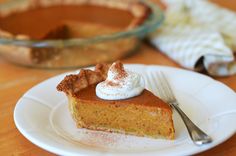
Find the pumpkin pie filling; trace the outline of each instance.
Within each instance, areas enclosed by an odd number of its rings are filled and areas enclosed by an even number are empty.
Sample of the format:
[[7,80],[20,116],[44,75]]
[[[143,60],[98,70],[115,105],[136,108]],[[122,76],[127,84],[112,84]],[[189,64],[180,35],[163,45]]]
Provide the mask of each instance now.
[[[8,16],[4,17],[0,17],[0,28],[15,35],[19,34],[23,34],[28,36],[32,39],[43,39],[46,34],[51,31],[62,25],[66,24],[67,21],[77,22],[76,21],[83,23],[99,24],[104,25],[111,27],[124,29],[128,26],[134,16],[130,12],[123,10],[113,8],[113,9],[107,7],[91,5],[68,5],[64,6],[52,6],[44,8],[37,8],[29,10],[19,13],[14,13]],[[75,37],[84,37],[79,35]],[[59,36],[57,39],[61,39]]]
[[[26,2],[25,6],[18,10],[16,9],[9,10],[9,12],[0,11],[0,30],[8,32],[13,35],[19,35],[19,34],[27,36],[32,39],[44,39],[45,34],[63,25],[68,21],[73,22],[90,23],[96,25],[96,24],[103,25],[113,28],[125,29],[129,28],[134,27],[142,23],[148,15],[150,11],[148,7],[141,3],[135,0],[126,2],[121,0],[115,1],[98,0],[94,1],[84,0],[74,0],[66,2],[58,1],[53,2],[40,0],[38,2],[32,1]],[[78,38],[81,36],[77,36]]]

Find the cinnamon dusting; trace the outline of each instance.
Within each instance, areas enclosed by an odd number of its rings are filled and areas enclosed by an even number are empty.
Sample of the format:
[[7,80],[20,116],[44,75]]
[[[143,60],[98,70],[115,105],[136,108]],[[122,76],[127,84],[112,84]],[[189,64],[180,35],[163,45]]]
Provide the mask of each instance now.
[[[122,82],[122,80],[128,76],[127,72],[126,72],[122,63],[120,62],[122,61],[117,61],[110,67],[110,71],[116,74],[114,78],[114,80]],[[106,84],[109,86],[120,86],[120,83],[116,83],[112,81],[106,80]]]
[[120,62],[122,61],[118,61],[113,64],[115,65],[112,65],[110,70],[117,73],[117,74],[114,79],[117,80],[121,80],[128,76],[127,72],[126,72],[122,63]]
[[107,83],[106,84],[110,86],[120,86],[120,84],[119,83],[115,83],[111,81],[107,81]]

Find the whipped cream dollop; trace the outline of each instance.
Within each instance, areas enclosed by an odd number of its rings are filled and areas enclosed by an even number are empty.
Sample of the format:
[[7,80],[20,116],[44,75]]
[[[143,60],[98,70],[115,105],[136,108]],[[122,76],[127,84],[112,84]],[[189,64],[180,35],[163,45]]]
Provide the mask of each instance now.
[[107,78],[106,80],[100,83],[96,86],[96,94],[99,98],[107,100],[120,100],[130,98],[141,94],[144,89],[144,81],[142,77],[137,73],[131,71],[125,70],[122,63],[120,62],[116,62],[111,65],[111,66],[108,71]]

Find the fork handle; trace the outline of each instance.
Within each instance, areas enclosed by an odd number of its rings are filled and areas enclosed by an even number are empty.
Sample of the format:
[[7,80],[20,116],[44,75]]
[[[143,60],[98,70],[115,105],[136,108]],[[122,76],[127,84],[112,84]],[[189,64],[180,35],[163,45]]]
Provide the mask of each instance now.
[[193,142],[197,145],[201,145],[212,142],[212,140],[210,136],[209,136],[205,133],[192,122],[187,116],[180,108],[181,107],[179,107],[177,102],[173,103],[172,104],[172,105],[177,112],[178,112],[185,124],[187,128],[189,134]]

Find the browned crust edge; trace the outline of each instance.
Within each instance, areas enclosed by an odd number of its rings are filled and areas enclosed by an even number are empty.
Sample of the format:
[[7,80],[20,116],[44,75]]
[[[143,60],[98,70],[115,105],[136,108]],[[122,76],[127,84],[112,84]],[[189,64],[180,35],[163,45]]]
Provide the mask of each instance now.
[[80,74],[75,74],[67,75],[57,86],[57,90],[65,93],[74,97],[76,97],[76,93],[81,90],[89,86],[90,85],[96,84],[106,79],[108,70],[110,66],[109,64],[101,63],[96,65],[95,70],[85,69],[81,69],[79,73]]

